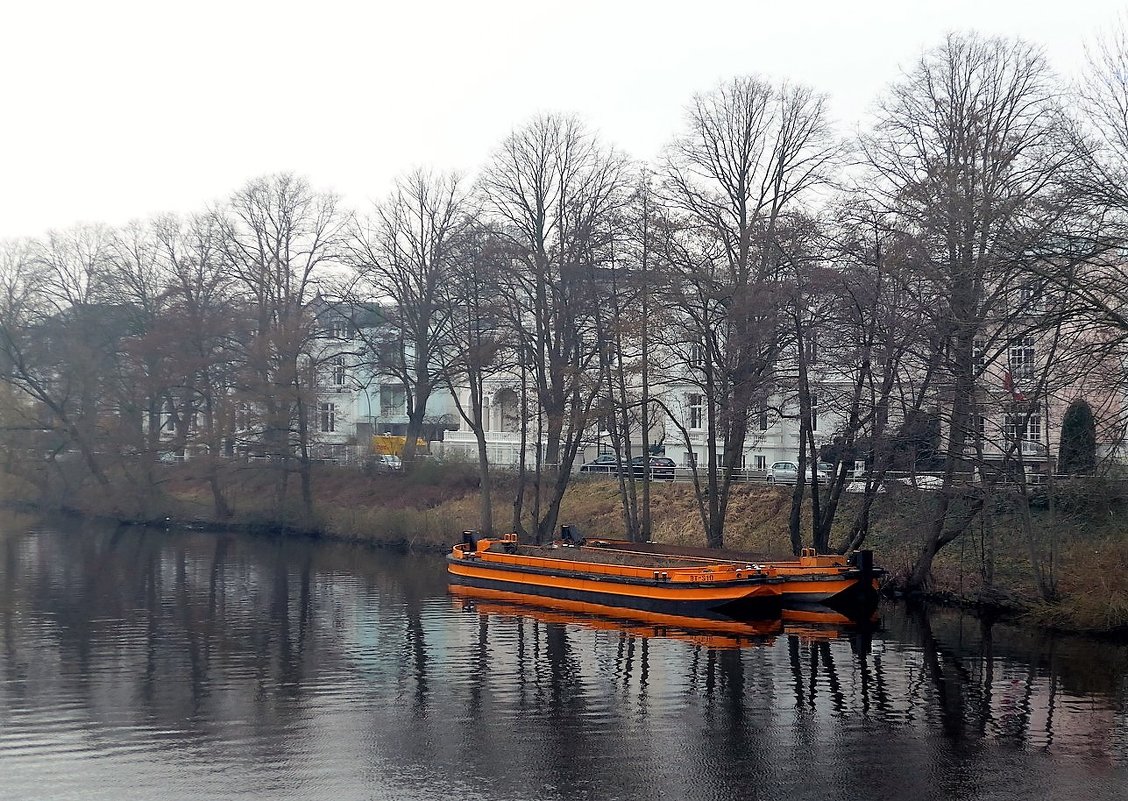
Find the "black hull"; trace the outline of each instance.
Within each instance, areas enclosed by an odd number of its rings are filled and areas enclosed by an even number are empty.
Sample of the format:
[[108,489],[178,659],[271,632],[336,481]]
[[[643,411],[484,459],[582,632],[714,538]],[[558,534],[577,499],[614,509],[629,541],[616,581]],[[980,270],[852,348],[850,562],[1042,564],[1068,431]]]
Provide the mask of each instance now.
[[873,574],[860,577],[848,588],[832,596],[824,598],[806,597],[801,594],[783,594],[783,605],[802,607],[816,605],[828,607],[840,613],[856,619],[864,619],[875,611],[879,602],[879,593],[873,586]]

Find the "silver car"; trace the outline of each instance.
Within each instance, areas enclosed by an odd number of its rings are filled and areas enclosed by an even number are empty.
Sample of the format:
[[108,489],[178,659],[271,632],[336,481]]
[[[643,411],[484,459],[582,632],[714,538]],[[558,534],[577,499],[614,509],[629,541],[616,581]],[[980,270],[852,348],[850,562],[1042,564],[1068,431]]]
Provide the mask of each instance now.
[[[792,485],[797,482],[799,469],[797,463],[786,461],[774,462],[767,471],[767,484],[787,484]],[[829,479],[828,473],[820,466],[816,471],[819,483],[826,483]]]
[[384,472],[391,472],[403,470],[403,463],[401,457],[397,455],[386,454],[376,455],[375,462],[376,470]]

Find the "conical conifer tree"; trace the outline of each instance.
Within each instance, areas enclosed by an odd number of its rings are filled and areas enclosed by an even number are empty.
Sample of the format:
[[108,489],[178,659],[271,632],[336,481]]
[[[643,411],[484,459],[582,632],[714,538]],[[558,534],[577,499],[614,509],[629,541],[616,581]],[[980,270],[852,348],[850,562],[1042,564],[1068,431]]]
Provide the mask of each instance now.
[[1059,454],[1058,468],[1060,472],[1067,474],[1085,473],[1093,470],[1096,463],[1096,439],[1095,420],[1091,408],[1085,400],[1077,400],[1070,404],[1063,418]]

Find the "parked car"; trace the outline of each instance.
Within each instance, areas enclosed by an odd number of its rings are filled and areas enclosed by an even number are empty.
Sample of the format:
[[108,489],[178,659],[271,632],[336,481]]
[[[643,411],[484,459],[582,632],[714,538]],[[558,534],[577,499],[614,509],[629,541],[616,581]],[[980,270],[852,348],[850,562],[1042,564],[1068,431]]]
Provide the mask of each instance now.
[[907,476],[895,479],[899,482],[920,490],[933,491],[942,489],[944,484],[944,480],[942,476],[928,475],[917,475],[915,476]]
[[[936,491],[942,489],[944,481],[942,477],[933,475],[918,475],[916,476],[908,476],[890,477],[885,480],[905,485],[921,491]],[[854,480],[844,488],[847,493],[864,493],[866,481],[865,476],[856,476]],[[887,491],[884,483],[877,485],[876,493],[883,493]]]
[[671,480],[675,479],[676,463],[669,457],[654,456],[646,457],[641,455],[631,459],[632,472],[635,477],[641,478],[645,471],[647,458],[649,458],[650,475],[652,479],[665,480]]
[[400,456],[388,454],[380,454],[375,457],[374,464],[377,470],[383,472],[391,472],[403,470],[403,464]]
[[617,458],[615,454],[604,453],[599,455],[591,462],[583,464],[578,470],[582,473],[612,473],[616,471],[617,462]]
[[[866,477],[863,475],[855,476],[853,481],[845,486],[844,490],[848,493],[852,493],[861,494],[865,492],[866,486]],[[886,491],[884,484],[877,484],[875,490],[877,494],[885,493]]]
[[[797,463],[793,462],[782,461],[773,463],[767,471],[766,479],[769,484],[796,484],[799,470]],[[815,470],[820,483],[829,481],[829,473],[820,466]]]

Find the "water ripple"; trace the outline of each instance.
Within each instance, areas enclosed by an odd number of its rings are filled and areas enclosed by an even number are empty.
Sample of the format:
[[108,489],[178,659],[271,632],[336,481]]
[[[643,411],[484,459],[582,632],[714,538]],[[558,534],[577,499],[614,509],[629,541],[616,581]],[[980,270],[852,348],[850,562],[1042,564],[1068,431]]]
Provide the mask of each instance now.
[[314,543],[286,543],[211,535],[87,530],[79,537],[47,527],[0,541],[19,571],[0,573],[0,798],[103,799],[588,799],[788,797],[825,799],[863,792],[873,797],[1119,799],[1128,783],[1128,647],[1078,640],[1031,643],[1019,630],[970,624],[950,612],[920,618],[887,609],[882,627],[866,637],[833,628],[783,626],[762,636],[724,640],[702,633],[520,608],[492,608],[448,596],[442,561]]

